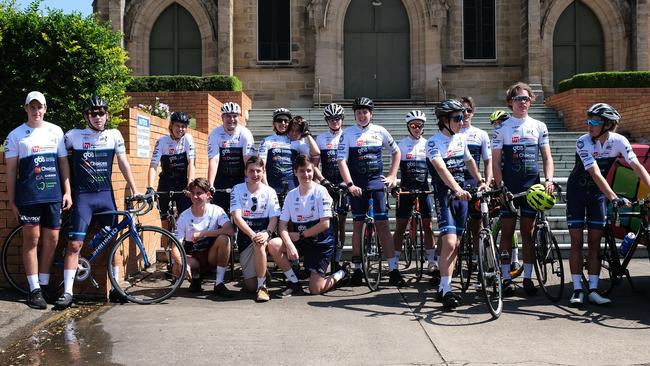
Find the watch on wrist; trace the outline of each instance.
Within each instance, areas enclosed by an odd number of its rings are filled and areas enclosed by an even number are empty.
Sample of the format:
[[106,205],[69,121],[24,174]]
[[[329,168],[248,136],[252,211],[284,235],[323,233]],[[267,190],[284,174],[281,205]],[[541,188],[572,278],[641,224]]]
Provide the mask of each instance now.
[[349,182],[347,183],[346,184],[347,188],[349,188],[353,186],[354,185],[353,182]]
[[304,234],[303,232],[299,232],[299,240],[304,240],[305,238]]
[[482,178],[478,181],[481,183],[486,183],[486,182],[485,178]]

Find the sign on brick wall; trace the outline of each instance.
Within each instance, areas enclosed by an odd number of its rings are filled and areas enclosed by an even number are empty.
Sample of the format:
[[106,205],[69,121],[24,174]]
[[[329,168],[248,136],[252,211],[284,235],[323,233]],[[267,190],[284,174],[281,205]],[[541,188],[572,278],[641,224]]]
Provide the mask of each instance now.
[[139,158],[150,158],[150,121],[149,117],[142,115],[137,115],[137,130],[136,132],[137,140],[136,144],[137,148],[136,156]]

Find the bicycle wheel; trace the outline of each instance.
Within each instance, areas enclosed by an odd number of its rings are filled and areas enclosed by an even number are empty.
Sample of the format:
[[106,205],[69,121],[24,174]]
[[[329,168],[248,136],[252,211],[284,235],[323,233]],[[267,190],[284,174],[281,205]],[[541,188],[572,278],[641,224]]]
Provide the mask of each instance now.
[[498,318],[502,312],[503,304],[501,282],[502,284],[502,277],[500,264],[493,238],[487,229],[483,229],[479,234],[478,275],[481,286],[481,290],[484,296],[489,311],[494,318]]
[[422,223],[421,218],[418,218],[415,223],[413,228],[414,232],[412,244],[413,244],[413,250],[415,253],[415,265],[416,275],[417,281],[420,281],[423,275],[424,271],[424,265],[426,258],[424,250],[424,239],[422,227]]
[[371,291],[375,291],[378,289],[382,270],[382,258],[381,247],[378,239],[378,235],[374,223],[364,223],[363,233],[364,233],[361,247],[362,265],[367,286]]
[[403,270],[409,268],[412,263],[413,257],[415,236],[412,223],[413,218],[411,218],[407,224],[407,228],[403,235],[403,249],[401,258],[404,262]]
[[[144,245],[141,249],[131,238],[129,233],[122,235],[116,242],[110,251],[108,260],[109,278],[114,289],[126,297],[129,301],[140,304],[149,304],[161,302],[173,295],[176,290],[180,287],[185,277],[186,263],[185,251],[181,245],[171,233],[159,227],[147,226],[139,226],[136,233]],[[113,277],[111,267],[116,257],[122,278],[117,279]],[[145,259],[148,258],[148,266]],[[140,251],[145,248],[145,252]]]
[[[29,293],[29,289],[22,257],[23,236],[22,232],[23,226],[19,225],[12,230],[5,239],[2,247],[1,260],[2,271],[5,279],[14,289],[20,293],[25,295]],[[67,232],[62,225],[59,236],[59,241],[55,250],[53,261],[50,271],[51,275],[50,280],[50,291],[54,292],[60,290],[63,286],[63,279],[62,274],[63,264],[63,260],[67,243]],[[39,260],[40,258],[42,244],[39,242],[37,253]]]
[[536,275],[541,289],[549,300],[556,302],[561,299],[564,287],[564,274],[563,263],[560,249],[554,236],[551,231],[546,228],[535,229],[534,238],[535,261],[534,263]]
[[461,239],[458,250],[456,269],[461,287],[462,292],[464,292],[469,288],[472,269],[473,239],[469,230],[466,230]]

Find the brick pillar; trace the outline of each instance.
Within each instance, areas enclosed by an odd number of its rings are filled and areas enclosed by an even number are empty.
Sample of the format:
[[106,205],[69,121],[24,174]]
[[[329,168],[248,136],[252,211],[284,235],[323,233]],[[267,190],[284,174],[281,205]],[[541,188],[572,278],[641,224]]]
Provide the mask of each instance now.
[[633,48],[636,52],[634,59],[634,63],[633,68],[636,70],[646,70],[650,69],[650,58],[649,54],[650,42],[650,22],[648,21],[650,16],[650,7],[647,0],[637,1],[636,10],[636,26],[635,45]]
[[540,35],[541,29],[541,21],[540,0],[529,0],[527,3],[527,46],[528,50],[527,55],[527,80],[533,91],[537,96],[536,103],[543,103],[544,97],[542,82],[542,70],[541,66],[542,50],[542,43]]
[[218,49],[217,60],[218,73],[224,75],[233,75],[233,28],[234,6],[234,0],[220,0],[218,3]]

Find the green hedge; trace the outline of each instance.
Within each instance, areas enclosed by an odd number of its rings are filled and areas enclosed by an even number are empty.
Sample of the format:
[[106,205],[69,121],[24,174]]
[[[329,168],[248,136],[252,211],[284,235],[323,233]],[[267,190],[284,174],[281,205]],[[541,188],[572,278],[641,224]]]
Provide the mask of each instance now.
[[650,72],[646,71],[631,71],[629,72],[599,72],[576,74],[572,78],[563,80],[559,84],[559,92],[566,91],[575,88],[643,88],[650,87]]
[[172,75],[168,76],[133,76],[126,88],[128,92],[186,91],[242,91],[242,82],[235,76],[215,75],[202,77],[196,76],[185,76]]

